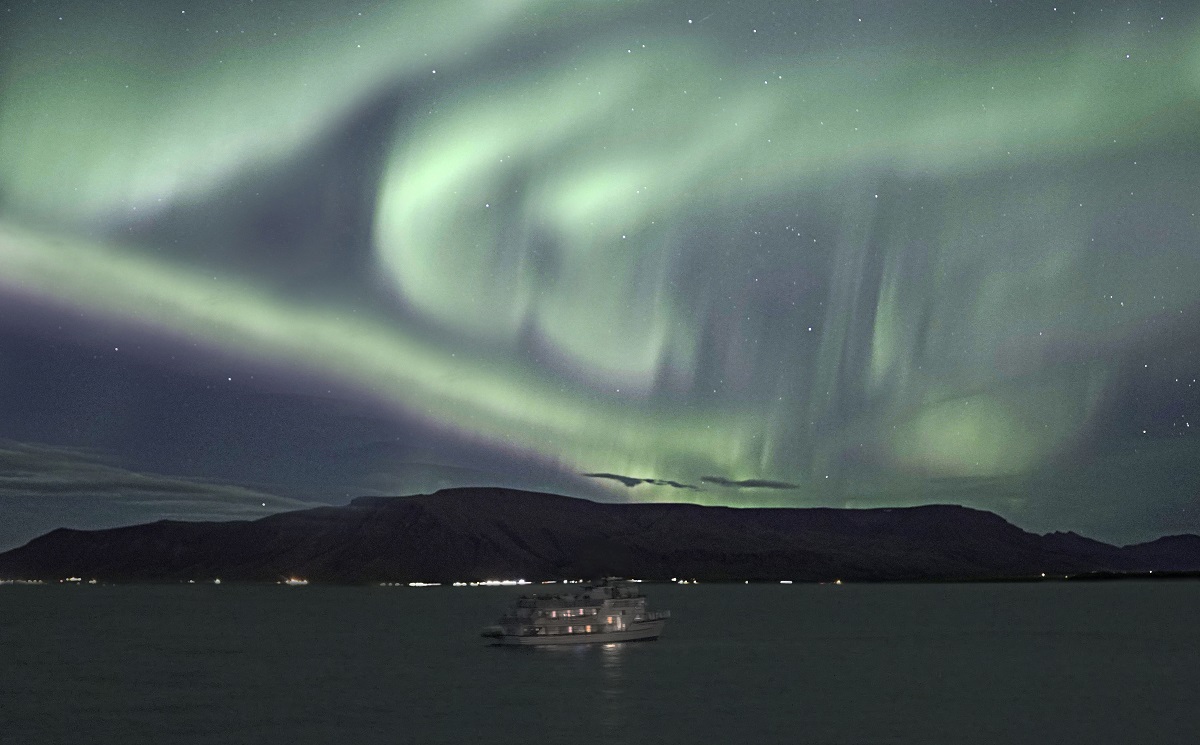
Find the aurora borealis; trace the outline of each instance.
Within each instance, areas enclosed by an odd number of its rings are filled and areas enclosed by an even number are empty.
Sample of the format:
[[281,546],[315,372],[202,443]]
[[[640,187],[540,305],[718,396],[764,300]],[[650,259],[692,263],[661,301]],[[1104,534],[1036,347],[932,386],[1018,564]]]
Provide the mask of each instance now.
[[471,0],[341,4],[255,1],[211,3],[22,3],[0,9],[0,432],[0,503],[23,516],[0,542],[22,540],[66,521],[82,527],[165,517],[234,517],[368,494],[405,494],[458,485],[496,484],[616,500],[683,500],[726,505],[877,506],[951,502],[993,510],[1028,530],[1072,530],[1119,542],[1200,529],[1200,383],[1200,11],[1187,2],[687,2]]

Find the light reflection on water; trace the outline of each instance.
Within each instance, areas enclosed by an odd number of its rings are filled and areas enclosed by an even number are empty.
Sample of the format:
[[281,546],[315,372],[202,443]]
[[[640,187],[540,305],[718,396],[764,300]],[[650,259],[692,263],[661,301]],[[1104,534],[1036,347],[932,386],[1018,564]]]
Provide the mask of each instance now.
[[[561,667],[555,664],[558,672],[568,678],[575,678],[574,684],[582,690],[591,690],[590,705],[598,719],[603,733],[617,734],[629,726],[634,694],[629,684],[628,671],[632,657],[638,647],[644,647],[650,642],[625,642],[621,643],[534,646],[525,648],[509,647],[505,649],[529,652],[539,655],[549,655],[541,659],[554,663],[562,663]],[[591,680],[585,680],[580,677],[587,676]]]
[[601,692],[602,712],[601,723],[606,730],[618,731],[624,727],[628,708],[624,703],[628,688],[625,683],[625,662],[628,644],[603,644],[600,650],[602,665],[602,685]]

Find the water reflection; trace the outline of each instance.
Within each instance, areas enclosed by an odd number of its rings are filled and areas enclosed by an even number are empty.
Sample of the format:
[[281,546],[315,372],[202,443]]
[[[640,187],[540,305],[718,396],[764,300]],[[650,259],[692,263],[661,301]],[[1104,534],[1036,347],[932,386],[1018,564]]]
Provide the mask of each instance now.
[[615,643],[602,645],[599,651],[601,659],[601,723],[603,730],[614,734],[626,728],[628,708],[628,687],[626,683],[626,660],[628,656],[628,644]]
[[633,706],[629,666],[635,648],[643,645],[627,643],[609,643],[534,647],[530,650],[542,654],[555,655],[554,659],[569,663],[572,677],[576,680],[587,680],[585,687],[594,693],[590,698],[593,703],[591,713],[598,718],[598,724],[602,732],[615,735],[622,731],[627,731]]

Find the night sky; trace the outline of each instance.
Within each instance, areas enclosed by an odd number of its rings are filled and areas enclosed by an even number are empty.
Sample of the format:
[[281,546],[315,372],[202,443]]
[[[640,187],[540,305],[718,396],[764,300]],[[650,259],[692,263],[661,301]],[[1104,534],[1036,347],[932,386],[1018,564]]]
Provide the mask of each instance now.
[[615,501],[681,501],[740,506],[893,506],[948,502],[992,510],[1030,531],[1072,530],[1121,544],[1200,528],[1200,7],[1193,2],[469,0],[405,2],[24,2],[0,7],[0,549],[58,526],[99,527],[168,518],[243,518],[360,496],[422,493],[449,486],[505,485]]

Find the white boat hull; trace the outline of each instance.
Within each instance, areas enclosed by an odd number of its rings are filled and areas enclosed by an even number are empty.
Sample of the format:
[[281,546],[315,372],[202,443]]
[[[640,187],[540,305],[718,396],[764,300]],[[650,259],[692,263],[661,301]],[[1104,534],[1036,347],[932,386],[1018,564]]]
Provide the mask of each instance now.
[[589,644],[603,644],[657,639],[665,625],[665,618],[633,624],[629,628],[618,631],[566,634],[542,635],[501,635],[493,637],[495,645],[510,646],[535,646]]

